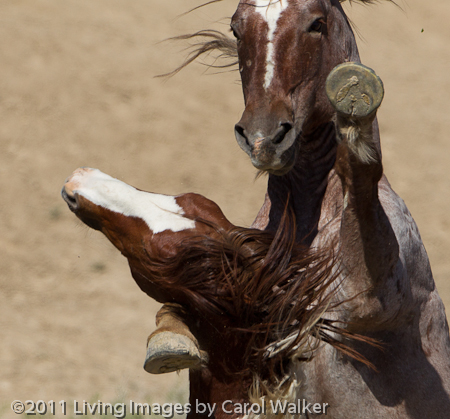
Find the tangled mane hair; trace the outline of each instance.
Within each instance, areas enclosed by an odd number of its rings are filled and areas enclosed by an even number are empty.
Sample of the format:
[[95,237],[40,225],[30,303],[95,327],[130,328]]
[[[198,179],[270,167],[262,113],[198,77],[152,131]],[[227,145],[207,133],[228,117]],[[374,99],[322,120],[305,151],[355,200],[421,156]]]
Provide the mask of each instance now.
[[[218,370],[221,375],[238,374],[253,374],[270,383],[283,377],[286,364],[292,359],[313,356],[315,348],[322,342],[326,342],[348,356],[374,368],[370,362],[352,347],[351,342],[357,340],[381,348],[378,342],[370,338],[349,332],[345,326],[327,318],[325,314],[344,302],[336,303],[334,297],[339,284],[339,258],[333,253],[334,243],[324,250],[310,249],[295,242],[295,217],[286,211],[276,234],[253,229],[235,228],[227,232],[216,229],[217,237],[205,236],[188,238],[177,244],[176,256],[156,259],[152,257],[146,267],[147,279],[152,285],[161,284],[169,295],[182,295],[183,306],[178,313],[193,331],[201,346],[210,356],[210,368]],[[233,67],[239,63],[236,40],[218,30],[203,30],[175,37],[170,40],[191,42],[189,55],[183,63],[173,71],[160,76],[173,76],[199,58],[212,55],[216,58],[213,64],[207,64],[209,68],[222,69]],[[347,0],[368,5],[380,0]],[[199,8],[223,0],[211,0],[191,10]]]
[[[217,30],[200,30],[200,31],[175,37],[169,38],[169,40],[176,41],[193,41],[188,48],[189,52],[187,57],[183,63],[173,70],[167,73],[159,75],[158,77],[171,77],[179,72],[187,66],[201,57],[206,57],[215,53],[213,64],[205,64],[208,68],[222,69],[235,67],[238,63],[237,43],[235,39]],[[339,0],[340,4],[346,1],[350,3],[360,3],[366,5],[370,5],[384,1],[388,1],[396,5],[395,0]],[[190,10],[183,14],[187,14],[193,11],[211,4],[220,2],[224,0],[211,0]],[[281,0],[271,0],[275,2]]]
[[178,314],[189,326],[210,357],[210,368],[220,371],[221,376],[251,373],[266,381],[276,381],[283,376],[286,363],[294,357],[311,357],[319,342],[327,342],[342,352],[370,366],[369,362],[348,344],[350,338],[378,345],[372,339],[350,333],[322,315],[333,308],[332,298],[338,285],[339,267],[331,247],[320,251],[311,249],[296,242],[294,215],[285,211],[278,231],[274,234],[260,230],[236,227],[227,232],[216,229],[219,237],[202,236],[188,238],[178,243],[175,257],[151,258],[145,268],[147,279],[152,285],[164,287],[166,293],[183,305]]

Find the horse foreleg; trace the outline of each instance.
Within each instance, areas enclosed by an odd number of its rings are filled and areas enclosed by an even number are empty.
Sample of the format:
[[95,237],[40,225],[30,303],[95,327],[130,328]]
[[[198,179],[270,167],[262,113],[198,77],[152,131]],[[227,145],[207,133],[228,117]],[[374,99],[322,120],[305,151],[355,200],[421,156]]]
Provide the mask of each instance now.
[[327,79],[327,92],[330,100],[337,112],[338,146],[335,169],[342,182],[343,202],[339,249],[346,281],[345,285],[347,297],[354,297],[353,320],[357,319],[360,325],[366,319],[374,328],[378,320],[381,324],[390,316],[386,309],[386,296],[390,295],[390,287],[394,286],[391,280],[399,257],[399,247],[392,227],[379,198],[379,188],[382,182],[388,183],[383,177],[383,172],[376,113],[383,97],[383,84],[371,69],[355,63],[347,63],[335,68]]
[[167,373],[187,368],[192,369],[198,367],[207,360],[206,352],[200,350],[198,342],[188,327],[183,321],[180,315],[183,309],[180,305],[172,303],[165,303],[157,314],[156,319],[157,329],[148,337],[147,344],[147,351],[144,368],[148,372],[154,374]]

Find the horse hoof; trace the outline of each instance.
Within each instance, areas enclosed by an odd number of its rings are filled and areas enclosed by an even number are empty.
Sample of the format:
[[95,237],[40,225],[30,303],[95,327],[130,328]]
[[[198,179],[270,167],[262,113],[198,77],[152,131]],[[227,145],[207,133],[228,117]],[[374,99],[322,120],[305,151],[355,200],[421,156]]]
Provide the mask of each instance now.
[[383,83],[373,70],[359,63],[350,62],[338,65],[331,71],[326,81],[326,92],[329,99],[336,111],[344,115],[352,117],[364,117],[369,115],[379,107],[383,99],[384,93]]
[[145,371],[154,374],[159,374],[172,372],[187,368],[191,369],[199,366],[202,361],[202,356],[201,352],[192,340],[186,336],[167,331],[158,333],[151,337],[148,343],[148,347],[144,367]]

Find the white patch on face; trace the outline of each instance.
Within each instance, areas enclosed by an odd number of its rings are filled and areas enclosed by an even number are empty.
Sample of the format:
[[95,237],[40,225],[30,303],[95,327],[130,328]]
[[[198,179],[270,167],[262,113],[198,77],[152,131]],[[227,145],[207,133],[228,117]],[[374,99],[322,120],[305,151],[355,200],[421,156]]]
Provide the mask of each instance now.
[[254,0],[256,12],[260,13],[264,19],[268,24],[269,29],[268,32],[268,40],[266,62],[266,71],[264,85],[266,91],[269,87],[273,79],[275,68],[275,50],[273,42],[275,32],[277,27],[277,23],[282,13],[288,6],[288,0]]
[[183,209],[176,202],[175,197],[151,193],[140,191],[129,185],[104,173],[97,169],[89,169],[78,169],[68,181],[73,184],[73,192],[78,194],[89,200],[94,204],[114,212],[122,214],[126,216],[136,217],[145,221],[154,234],[169,230],[175,232],[187,229],[191,229],[195,227],[195,221],[185,218]]

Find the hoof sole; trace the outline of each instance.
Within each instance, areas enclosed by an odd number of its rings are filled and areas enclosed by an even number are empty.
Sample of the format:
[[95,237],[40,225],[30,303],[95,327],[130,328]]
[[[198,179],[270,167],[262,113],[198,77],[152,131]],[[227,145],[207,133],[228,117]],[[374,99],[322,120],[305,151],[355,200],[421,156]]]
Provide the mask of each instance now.
[[347,116],[356,117],[364,117],[369,115],[379,107],[383,99],[384,93],[383,83],[373,70],[361,64],[351,62],[341,64],[335,67],[330,73],[326,81],[326,92],[329,99],[336,111]]
[[159,374],[172,372],[188,368],[193,368],[201,364],[202,358],[199,350],[192,340],[183,335],[170,332],[161,332],[151,337],[148,343],[148,347],[144,367],[145,371],[154,374]]

